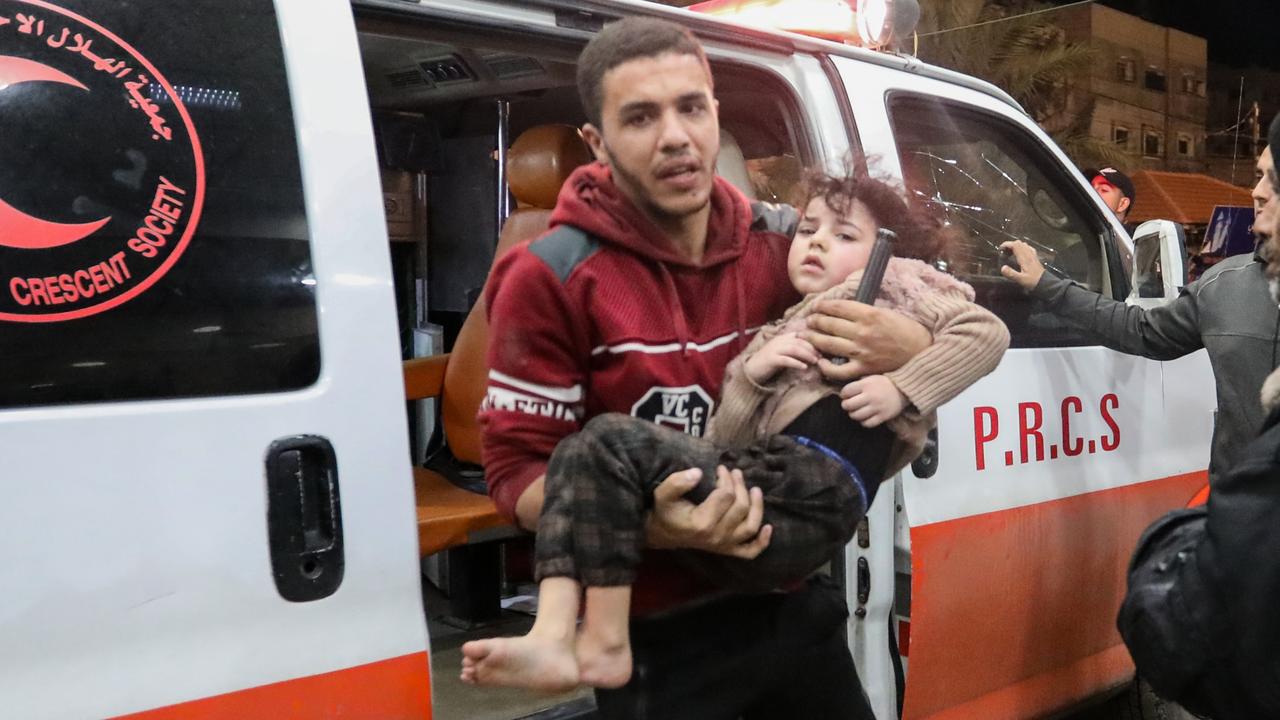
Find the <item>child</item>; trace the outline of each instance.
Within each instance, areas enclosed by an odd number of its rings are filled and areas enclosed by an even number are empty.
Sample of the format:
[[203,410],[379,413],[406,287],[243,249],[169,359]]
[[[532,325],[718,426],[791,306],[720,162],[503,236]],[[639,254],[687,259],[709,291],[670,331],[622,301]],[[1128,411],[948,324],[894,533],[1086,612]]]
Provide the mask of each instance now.
[[[935,409],[996,367],[1008,343],[1008,331],[994,315],[974,304],[971,287],[927,265],[941,254],[946,237],[939,227],[913,214],[890,185],[859,175],[815,178],[787,260],[791,283],[807,297],[759,334],[727,368],[719,405],[704,439],[621,414],[598,415],[556,447],[546,471],[545,501],[537,530],[536,569],[539,582],[539,610],[531,631],[523,637],[485,639],[464,644],[463,682],[560,691],[582,684],[610,688],[626,685],[632,672],[628,626],[631,589],[644,541],[644,521],[657,484],[687,467],[701,482],[684,497],[697,504],[720,482],[742,482],[763,496],[768,548],[751,560],[689,550],[676,552],[682,563],[728,592],[765,592],[801,580],[831,558],[849,541],[881,481],[901,469],[921,451],[926,433],[936,423]],[[920,322],[934,333],[934,343],[893,374],[867,376],[849,386],[855,392],[842,402],[839,387],[828,384],[817,369],[818,353],[799,334],[818,299],[854,297],[880,226],[893,230],[898,238],[877,299]],[[576,628],[582,586],[586,586],[586,606],[581,633]]]

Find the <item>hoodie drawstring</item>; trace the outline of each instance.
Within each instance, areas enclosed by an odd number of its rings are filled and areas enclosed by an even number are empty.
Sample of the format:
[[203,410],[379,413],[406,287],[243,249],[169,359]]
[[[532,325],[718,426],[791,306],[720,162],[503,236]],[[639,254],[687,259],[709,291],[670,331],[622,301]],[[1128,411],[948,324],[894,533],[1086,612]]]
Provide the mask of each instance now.
[[691,354],[689,329],[687,320],[677,292],[673,278],[665,263],[657,262],[667,291],[669,306],[682,356],[687,357]]

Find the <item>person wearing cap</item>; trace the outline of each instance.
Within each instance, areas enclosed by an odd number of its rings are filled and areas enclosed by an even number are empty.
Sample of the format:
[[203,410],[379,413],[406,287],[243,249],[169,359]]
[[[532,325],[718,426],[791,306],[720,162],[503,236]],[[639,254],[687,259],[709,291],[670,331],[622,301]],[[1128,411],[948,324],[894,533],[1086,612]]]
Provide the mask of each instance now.
[[1135,228],[1130,226],[1127,219],[1131,208],[1136,199],[1136,194],[1133,183],[1127,175],[1112,167],[1106,167],[1099,170],[1087,170],[1084,175],[1090,179],[1091,185],[1104,202],[1118,218],[1128,232],[1132,233]]
[[[1050,312],[1093,335],[1098,343],[1115,350],[1159,360],[1172,360],[1206,348],[1215,376],[1217,403],[1209,469],[1211,483],[1236,461],[1250,438],[1256,434],[1265,417],[1257,392],[1274,366],[1275,333],[1280,321],[1280,312],[1270,299],[1262,251],[1228,258],[1212,267],[1195,281],[1185,286],[1175,300],[1149,309],[1108,298],[1046,271],[1034,248],[1020,240],[1003,244],[1013,255],[1020,269],[1004,265],[1001,273],[1021,286]],[[1264,205],[1274,199],[1275,191],[1267,177],[1275,169],[1269,149],[1257,161],[1262,178],[1252,191],[1256,204]],[[1123,194],[1128,178],[1108,167],[1094,175],[1096,189],[1102,179]],[[1116,203],[1117,212],[1127,212],[1130,195]]]
[[[1213,487],[1207,506],[1175,511],[1158,520],[1144,532],[1130,565],[1127,593],[1116,623],[1141,675],[1161,695],[1198,714],[1224,720],[1280,717],[1280,615],[1274,610],[1280,590],[1280,525],[1275,520],[1280,512],[1280,371],[1273,370],[1263,385],[1260,399],[1268,414],[1260,435],[1239,454],[1238,460]],[[1269,161],[1260,181],[1269,191],[1257,213],[1254,231],[1267,236],[1265,276],[1271,280],[1270,295],[1240,312],[1253,312],[1264,307],[1274,316],[1280,297],[1280,197],[1280,183]],[[1271,147],[1280,147],[1280,120],[1277,116],[1268,133]],[[1279,325],[1270,338],[1274,348]]]

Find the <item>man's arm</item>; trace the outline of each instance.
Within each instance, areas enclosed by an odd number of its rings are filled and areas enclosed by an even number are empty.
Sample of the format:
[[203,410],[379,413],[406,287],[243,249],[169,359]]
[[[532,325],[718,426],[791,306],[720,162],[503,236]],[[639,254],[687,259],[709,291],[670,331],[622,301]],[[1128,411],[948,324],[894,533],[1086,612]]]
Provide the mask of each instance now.
[[915,412],[925,415],[934,411],[996,368],[1009,345],[1010,335],[1004,323],[991,312],[959,295],[939,293],[938,297],[929,299],[924,307],[935,318],[932,330],[934,342],[911,358],[900,369],[885,374],[909,401]]
[[487,355],[489,369],[487,393],[479,413],[483,459],[488,490],[499,512],[525,529],[535,530],[542,505],[543,474],[557,442],[580,429],[585,400],[584,381],[590,349],[584,332],[574,324],[571,304],[558,277],[544,261],[524,248],[517,248],[506,254],[495,266],[485,292],[491,339]]
[[1185,287],[1174,301],[1152,309],[1146,309],[1103,297],[1072,282],[1045,272],[1034,248],[1019,240],[1002,244],[1012,252],[1021,268],[1001,267],[1002,275],[1020,285],[1035,298],[1042,301],[1051,312],[1078,327],[1094,334],[1105,346],[1123,352],[1159,360],[1172,360],[1200,349],[1204,346],[1199,330],[1197,296],[1198,282]]
[[545,475],[540,475],[524,489],[516,501],[515,514],[518,526],[526,530],[536,532],[545,498]]

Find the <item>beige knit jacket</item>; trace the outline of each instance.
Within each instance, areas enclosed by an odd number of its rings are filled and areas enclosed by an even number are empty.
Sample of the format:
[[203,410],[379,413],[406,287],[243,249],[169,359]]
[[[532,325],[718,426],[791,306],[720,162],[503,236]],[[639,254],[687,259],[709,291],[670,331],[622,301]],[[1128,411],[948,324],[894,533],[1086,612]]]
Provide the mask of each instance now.
[[[1009,333],[1002,320],[973,302],[974,292],[970,286],[920,261],[893,257],[888,265],[875,305],[895,310],[923,324],[933,335],[933,343],[897,370],[885,374],[911,403],[904,412],[887,424],[897,437],[886,473],[887,478],[902,469],[920,453],[929,430],[936,424],[936,409],[995,368],[1009,344]],[[839,394],[840,386],[827,383],[816,366],[782,372],[767,386],[756,385],[744,372],[744,361],[777,334],[806,330],[806,320],[819,300],[832,298],[855,299],[862,272],[855,272],[844,282],[824,292],[811,294],[788,310],[781,319],[761,329],[749,345],[727,367],[719,404],[708,429],[707,437],[718,444],[740,448],[762,437],[780,432],[810,406],[827,395]]]

